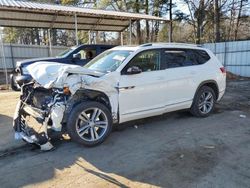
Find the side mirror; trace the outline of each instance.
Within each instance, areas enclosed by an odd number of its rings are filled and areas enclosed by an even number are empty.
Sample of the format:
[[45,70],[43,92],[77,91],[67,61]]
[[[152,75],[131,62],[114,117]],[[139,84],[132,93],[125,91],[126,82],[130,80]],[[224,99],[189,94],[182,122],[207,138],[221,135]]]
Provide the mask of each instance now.
[[128,74],[138,74],[142,72],[142,71],[139,67],[135,66],[131,66],[133,67],[129,67],[126,72]]
[[75,53],[77,54],[73,54],[73,59],[77,60],[81,59],[81,54],[79,53]]

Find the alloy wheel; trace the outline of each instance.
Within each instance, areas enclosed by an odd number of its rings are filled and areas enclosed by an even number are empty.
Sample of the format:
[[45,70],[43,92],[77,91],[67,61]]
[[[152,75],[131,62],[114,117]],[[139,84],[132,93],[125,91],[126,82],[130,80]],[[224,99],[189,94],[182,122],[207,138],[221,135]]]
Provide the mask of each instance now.
[[86,141],[96,141],[100,139],[104,135],[108,128],[108,119],[104,112],[100,109],[95,107],[96,108],[89,108],[85,110],[80,113],[76,122],[76,131],[77,133],[81,138],[82,139]]
[[210,91],[206,91],[202,93],[199,99],[199,109],[202,114],[208,114],[212,109],[214,104],[214,100],[213,95]]

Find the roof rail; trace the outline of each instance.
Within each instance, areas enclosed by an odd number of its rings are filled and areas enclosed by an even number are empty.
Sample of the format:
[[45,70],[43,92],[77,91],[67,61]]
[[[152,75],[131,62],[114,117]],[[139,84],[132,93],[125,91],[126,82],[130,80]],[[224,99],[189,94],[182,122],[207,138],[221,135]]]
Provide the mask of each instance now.
[[153,43],[147,43],[143,44],[139,46],[142,47],[152,46]]
[[154,46],[161,45],[175,45],[186,46],[190,46],[195,47],[193,46],[198,47],[202,47],[202,45],[197,44],[183,43],[172,43],[174,42],[170,43],[163,43],[159,42],[161,43],[146,43],[139,46],[142,47]]

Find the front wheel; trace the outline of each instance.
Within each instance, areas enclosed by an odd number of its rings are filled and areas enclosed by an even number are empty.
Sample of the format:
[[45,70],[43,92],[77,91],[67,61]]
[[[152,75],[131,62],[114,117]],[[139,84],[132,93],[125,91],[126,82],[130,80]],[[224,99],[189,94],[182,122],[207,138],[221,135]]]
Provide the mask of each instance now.
[[95,146],[102,143],[108,136],[110,133],[112,129],[112,119],[111,114],[108,108],[102,104],[97,102],[88,101],[84,101],[86,102],[81,103],[75,107],[74,108],[71,113],[68,119],[67,126],[67,130],[69,135],[72,139],[72,140],[77,142],[86,146]]
[[215,94],[213,89],[207,86],[202,86],[198,91],[195,96],[193,102],[193,103],[190,110],[193,115],[199,117],[206,117],[212,112],[214,108],[214,104],[216,100]]

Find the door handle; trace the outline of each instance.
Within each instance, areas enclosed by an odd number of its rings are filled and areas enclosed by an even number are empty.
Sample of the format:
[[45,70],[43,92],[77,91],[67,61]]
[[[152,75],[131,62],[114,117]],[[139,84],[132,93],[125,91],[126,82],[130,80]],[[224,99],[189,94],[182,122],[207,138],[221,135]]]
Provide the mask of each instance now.
[[125,87],[115,87],[120,91],[130,89],[132,89],[136,87],[134,86],[127,86]]

